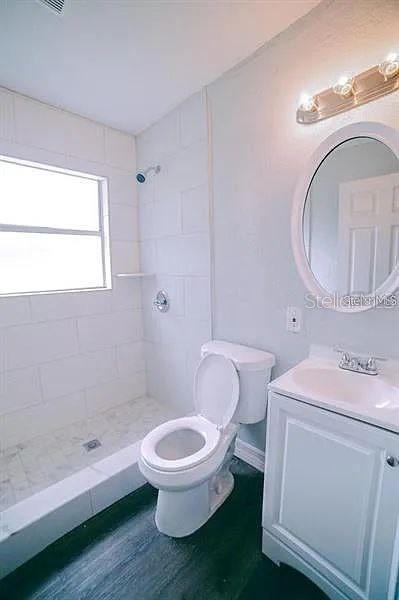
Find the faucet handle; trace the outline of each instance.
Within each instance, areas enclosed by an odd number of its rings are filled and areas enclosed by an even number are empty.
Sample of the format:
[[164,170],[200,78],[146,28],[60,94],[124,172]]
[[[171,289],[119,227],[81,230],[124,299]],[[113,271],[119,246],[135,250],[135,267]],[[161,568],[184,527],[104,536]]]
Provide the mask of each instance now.
[[341,355],[341,360],[347,363],[351,360],[351,356],[350,352],[341,348],[337,346],[334,346],[333,348],[334,352],[340,353]]
[[382,362],[386,362],[388,359],[385,357],[371,356],[370,355],[369,360],[379,361]]
[[387,359],[383,357],[371,356],[367,359],[367,368],[372,370],[376,369],[376,363],[379,362],[385,362]]
[[386,361],[387,359],[386,358],[370,356],[366,361],[366,366],[365,364],[366,371],[372,374],[378,374],[377,365],[377,360],[378,362],[382,361]]

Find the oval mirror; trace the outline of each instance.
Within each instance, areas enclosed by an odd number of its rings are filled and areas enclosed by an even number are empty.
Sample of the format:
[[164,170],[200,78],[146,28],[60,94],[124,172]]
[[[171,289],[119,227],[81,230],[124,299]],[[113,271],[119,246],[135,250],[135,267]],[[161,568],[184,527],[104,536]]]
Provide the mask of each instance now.
[[327,152],[319,163],[310,179],[302,205],[300,242],[307,265],[301,264],[301,271],[305,268],[311,271],[306,278],[308,284],[312,279],[314,285],[307,285],[323,306],[345,311],[367,309],[379,304],[395,302],[396,298],[391,296],[397,289],[399,253],[399,160],[392,148],[382,141],[370,135],[357,135],[340,141]]

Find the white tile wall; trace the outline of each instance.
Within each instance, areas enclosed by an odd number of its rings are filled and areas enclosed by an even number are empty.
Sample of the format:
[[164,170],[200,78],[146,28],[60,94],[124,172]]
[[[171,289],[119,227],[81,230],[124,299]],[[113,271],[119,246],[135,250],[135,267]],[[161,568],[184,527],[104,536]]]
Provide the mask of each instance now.
[[156,256],[156,241],[152,240],[142,240],[139,245],[140,251],[140,263],[142,271],[146,272],[151,273],[155,272],[157,267]]
[[121,171],[118,169],[108,169],[109,177],[108,183],[109,191],[110,204],[117,204],[137,206],[138,201],[135,175],[131,167],[128,171]]
[[0,327],[25,323],[29,323],[31,320],[31,312],[28,298],[20,296],[21,297],[0,298]]
[[77,157],[101,163],[105,163],[105,142],[104,137],[105,133],[104,128],[99,124],[79,116],[64,112],[66,129],[65,134],[65,147],[66,153]]
[[187,316],[194,319],[202,321],[208,321],[211,309],[210,300],[209,279],[205,277],[188,277],[185,281],[185,293],[187,312]]
[[209,231],[209,205],[208,190],[205,185],[182,191],[182,228],[184,233],[190,233],[205,232]]
[[139,270],[139,247],[138,242],[120,241],[111,241],[111,262],[113,274],[122,273],[135,272]]
[[142,316],[140,310],[130,310],[117,312],[101,315],[95,315],[78,318],[79,347],[83,352],[112,347],[130,341],[139,341],[142,337]]
[[[139,136],[137,145],[138,163],[142,167],[159,162],[161,166],[161,173],[139,188],[141,269],[145,271],[155,273],[157,277],[143,281],[143,295],[144,329],[148,390],[158,401],[172,405],[182,412],[187,412],[193,409],[192,395],[193,375],[200,356],[200,345],[211,337],[210,292],[210,254],[207,134],[207,112],[203,94],[199,93],[190,98],[179,107]],[[170,311],[162,314],[153,311],[152,302],[157,289],[165,289],[170,299]]]
[[116,349],[116,353],[117,367],[118,371],[121,376],[127,376],[135,371],[145,371],[145,366],[143,342],[131,342],[119,345]]
[[144,395],[146,390],[145,373],[142,371],[131,374],[125,377],[121,377],[86,390],[86,407],[88,416],[91,417],[100,410],[105,410],[113,406],[117,406],[126,402]]
[[12,371],[7,371],[0,374],[0,413],[4,414],[22,409],[30,405],[40,403],[42,399],[39,372],[36,367],[30,367],[25,369],[19,369]]
[[196,275],[205,276],[209,275],[209,264],[210,260],[209,251],[209,237],[206,233],[189,235],[160,238],[157,241],[157,259],[159,272],[165,274],[169,273],[176,275]]
[[35,147],[57,152],[62,153],[65,148],[65,139],[67,127],[67,120],[66,113],[55,108],[16,94],[14,98],[15,121],[16,129],[15,141],[19,144]]
[[138,241],[138,225],[136,217],[137,209],[135,205],[125,205],[114,205],[110,215],[110,228],[112,239],[116,241]]
[[189,146],[200,140],[207,140],[207,113],[205,103],[205,96],[199,93],[194,95],[182,104],[180,108],[180,133],[181,145],[184,147]]
[[132,309],[138,309],[142,307],[141,287],[141,283],[140,279],[134,279],[113,277],[112,303],[113,311]]
[[61,360],[48,363],[40,366],[41,379],[44,399],[56,398],[77,391],[117,378],[116,355],[115,348],[85,354],[81,354]]
[[43,323],[22,325],[8,328],[6,332],[6,353],[7,369],[13,369],[33,365],[52,360],[65,356],[76,354],[78,350],[76,324],[75,320],[67,319],[66,320],[54,321]]
[[165,166],[160,175],[164,181],[165,185],[173,189],[176,187],[181,190],[189,189],[198,186],[207,182],[208,152],[208,146],[206,141],[200,141],[182,150],[177,154],[165,161]]
[[141,133],[139,137],[139,145],[137,148],[137,164],[140,169],[145,168],[150,165],[160,162],[166,157],[173,155],[179,147],[180,143],[179,134],[180,136],[179,122],[180,114],[178,108],[167,115],[153,126]]
[[13,446],[24,442],[37,436],[42,435],[51,430],[55,430],[80,420],[84,420],[87,415],[84,394],[83,392],[77,392],[47,402],[43,401],[38,404],[33,405],[26,408],[5,414],[3,418],[3,426],[2,439],[4,442],[4,447]]
[[4,90],[0,90],[0,137],[6,139],[12,139],[14,136],[14,109],[13,98],[12,94]]
[[181,204],[179,191],[169,191],[165,195],[161,194],[160,200],[156,202],[152,202],[144,203],[140,212],[140,229],[142,239],[153,238],[157,238],[165,236],[180,235],[182,230],[181,221]]
[[139,266],[138,231],[138,202],[135,178],[136,165],[134,137],[81,117],[0,88],[0,154],[108,177],[113,290],[103,291],[60,293],[0,298],[0,436],[2,448],[79,421],[117,404],[137,397],[145,392],[141,286],[140,281],[120,280],[114,276],[121,271],[137,271]]
[[[31,296],[30,301],[33,321],[40,321],[57,320],[85,315],[98,314],[110,312],[112,303],[112,291],[94,291],[89,293],[78,292],[50,294],[42,294]],[[9,303],[9,298],[4,300]]]
[[105,147],[106,151],[106,162],[115,167],[129,171],[135,172],[135,148],[134,137],[130,135],[109,128],[105,128],[105,135],[106,143]]
[[148,390],[150,395],[155,398],[161,403],[165,405],[172,406],[177,410],[184,414],[193,410],[192,387],[192,381],[188,382],[187,372],[186,355],[184,346],[176,344],[165,345],[157,343],[146,343],[147,376]]

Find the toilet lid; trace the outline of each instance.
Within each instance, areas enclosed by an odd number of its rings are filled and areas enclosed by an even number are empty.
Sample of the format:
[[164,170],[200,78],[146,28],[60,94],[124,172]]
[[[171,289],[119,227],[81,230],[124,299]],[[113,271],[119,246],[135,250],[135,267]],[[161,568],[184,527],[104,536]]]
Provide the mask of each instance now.
[[194,399],[197,412],[208,420],[223,428],[229,424],[233,416],[237,406],[239,397],[239,379],[238,374],[232,361],[220,355],[209,354],[202,359],[196,371],[194,386]]

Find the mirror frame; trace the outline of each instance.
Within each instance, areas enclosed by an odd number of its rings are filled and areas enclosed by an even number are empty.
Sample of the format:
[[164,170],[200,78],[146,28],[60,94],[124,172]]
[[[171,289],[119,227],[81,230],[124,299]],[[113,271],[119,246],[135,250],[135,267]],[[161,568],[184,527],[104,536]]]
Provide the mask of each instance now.
[[303,218],[308,191],[316,171],[329,153],[342,143],[356,137],[368,137],[384,143],[396,156],[399,161],[399,132],[390,126],[376,122],[358,122],[343,127],[326,138],[316,149],[310,157],[305,168],[304,173],[300,178],[295,189],[291,222],[291,240],[296,265],[303,282],[310,293],[317,300],[324,298],[330,298],[326,307],[339,312],[354,313],[363,312],[376,306],[375,297],[380,296],[390,296],[399,288],[399,263],[388,277],[374,293],[366,296],[371,304],[350,307],[336,306],[334,302],[336,295],[323,288],[312,271],[305,251],[303,231]]

